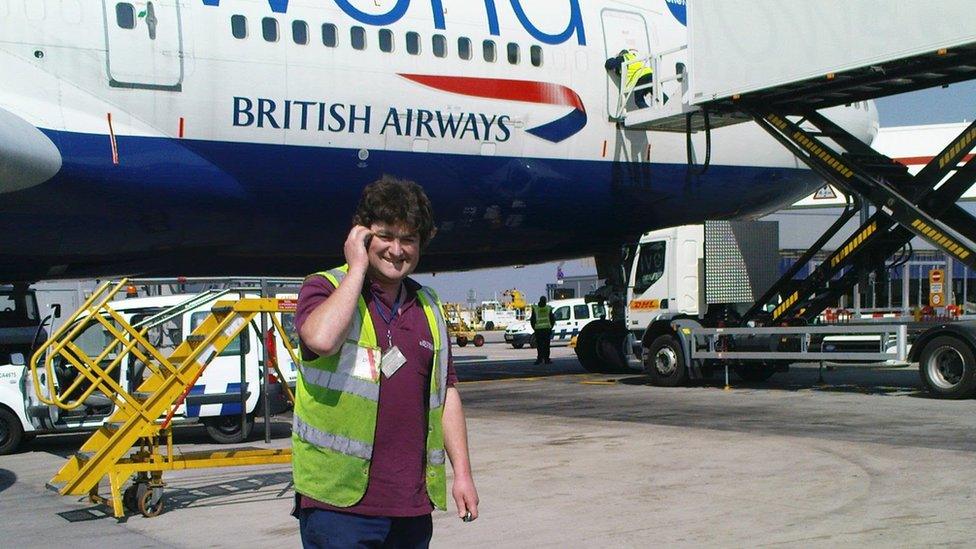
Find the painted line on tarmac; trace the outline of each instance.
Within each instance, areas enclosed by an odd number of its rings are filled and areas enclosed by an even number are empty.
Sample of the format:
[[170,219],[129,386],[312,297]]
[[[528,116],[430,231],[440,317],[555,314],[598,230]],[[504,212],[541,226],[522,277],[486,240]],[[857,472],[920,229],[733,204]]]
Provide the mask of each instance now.
[[496,379],[474,380],[459,381],[460,384],[493,383],[506,382],[533,381],[538,381],[574,377],[578,377],[585,374],[558,374],[556,375],[523,377],[516,377]]

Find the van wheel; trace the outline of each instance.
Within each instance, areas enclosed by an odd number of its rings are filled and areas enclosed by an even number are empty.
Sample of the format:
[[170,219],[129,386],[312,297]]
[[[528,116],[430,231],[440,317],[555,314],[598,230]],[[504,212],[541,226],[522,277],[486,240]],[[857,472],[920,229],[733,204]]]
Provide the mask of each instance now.
[[5,408],[0,408],[0,455],[5,455],[13,453],[18,449],[23,439],[24,433],[22,425],[18,417],[11,411]]
[[927,343],[920,354],[919,371],[922,382],[930,393],[938,398],[957,399],[971,397],[976,387],[976,359],[972,350],[962,341],[952,336],[939,336]]
[[654,339],[650,346],[642,355],[642,362],[644,370],[653,385],[659,386],[674,387],[686,384],[688,380],[688,372],[684,361],[683,350],[678,339],[674,335],[664,334]]
[[242,442],[247,439],[254,425],[255,420],[253,414],[247,414],[243,434],[241,430],[241,421],[239,415],[230,415],[207,418],[203,420],[209,437],[215,442],[221,444],[229,444]]

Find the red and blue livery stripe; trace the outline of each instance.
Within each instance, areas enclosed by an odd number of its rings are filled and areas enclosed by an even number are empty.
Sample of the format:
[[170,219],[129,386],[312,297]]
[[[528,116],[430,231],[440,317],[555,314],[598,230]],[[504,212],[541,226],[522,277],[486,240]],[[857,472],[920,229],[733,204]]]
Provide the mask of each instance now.
[[410,74],[399,74],[404,78],[441,91],[474,97],[539,104],[572,107],[572,111],[565,116],[547,124],[526,130],[529,133],[547,141],[558,143],[574,135],[583,129],[588,121],[585,106],[577,93],[568,87],[553,83],[504,79]]

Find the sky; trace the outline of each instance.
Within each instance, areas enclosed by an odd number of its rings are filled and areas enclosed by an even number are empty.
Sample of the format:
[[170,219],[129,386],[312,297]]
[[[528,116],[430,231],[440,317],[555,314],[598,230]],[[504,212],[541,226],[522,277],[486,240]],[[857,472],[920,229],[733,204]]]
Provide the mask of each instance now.
[[[524,292],[529,301],[534,301],[545,292],[546,284],[555,282],[558,262],[520,267],[509,267],[454,273],[442,273],[435,275],[418,275],[414,277],[422,283],[430,285],[437,290],[442,300],[463,303],[467,301],[469,292],[474,291],[478,302],[500,296],[505,289],[516,288]],[[951,85],[946,88],[936,88],[889,97],[876,100],[882,127],[960,122],[973,120],[976,115],[976,80]],[[595,274],[595,265],[591,259],[566,261],[562,267],[565,276],[571,276]]]

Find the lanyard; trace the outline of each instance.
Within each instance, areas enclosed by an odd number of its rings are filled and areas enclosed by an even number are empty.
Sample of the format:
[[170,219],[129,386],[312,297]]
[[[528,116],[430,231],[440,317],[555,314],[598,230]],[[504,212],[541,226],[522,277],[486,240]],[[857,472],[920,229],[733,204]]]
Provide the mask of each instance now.
[[384,306],[381,300],[376,298],[375,293],[373,298],[377,311],[381,317],[387,324],[388,348],[392,348],[392,327],[393,323],[400,311],[401,302],[403,294],[403,285],[401,282],[396,298],[390,311],[389,319],[384,311]]

